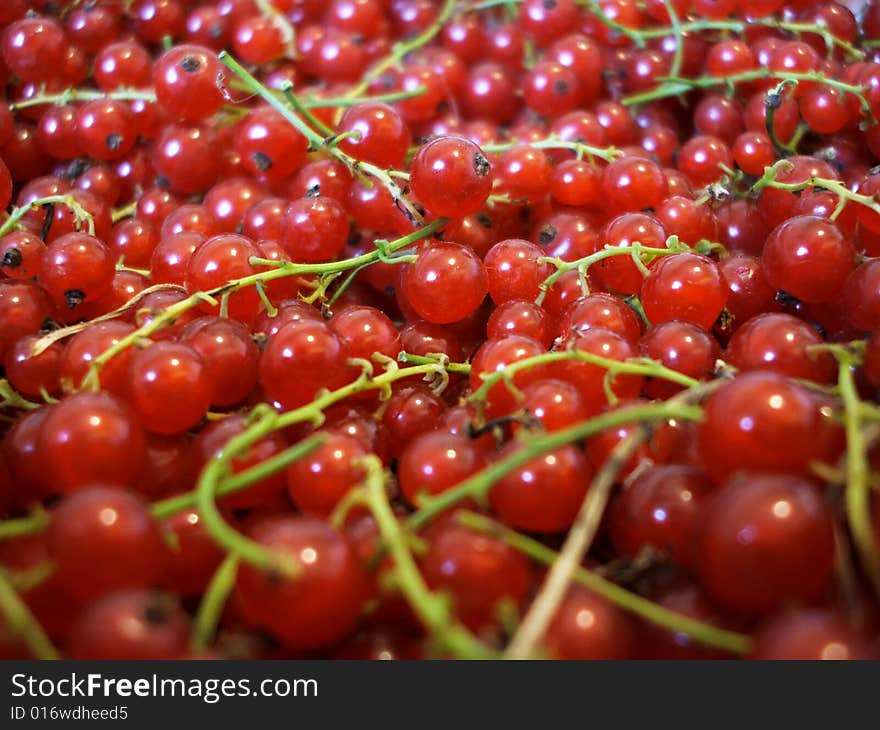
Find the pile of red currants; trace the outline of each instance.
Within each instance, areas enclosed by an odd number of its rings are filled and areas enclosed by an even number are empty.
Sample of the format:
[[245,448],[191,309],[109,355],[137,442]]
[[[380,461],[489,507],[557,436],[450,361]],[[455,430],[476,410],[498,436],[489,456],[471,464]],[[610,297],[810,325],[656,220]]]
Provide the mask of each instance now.
[[880,6],[789,0],[2,0],[0,21],[0,658],[768,658],[853,659],[880,656],[880,331]]

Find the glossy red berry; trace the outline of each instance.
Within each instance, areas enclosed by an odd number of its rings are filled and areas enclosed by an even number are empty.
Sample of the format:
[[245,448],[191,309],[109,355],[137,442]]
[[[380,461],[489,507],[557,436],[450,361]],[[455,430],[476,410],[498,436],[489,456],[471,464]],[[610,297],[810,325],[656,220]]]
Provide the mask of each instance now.
[[67,497],[53,510],[48,535],[50,550],[55,570],[55,577],[67,591],[81,599],[92,598],[118,589],[149,587],[158,579],[163,569],[166,557],[160,529],[150,514],[147,505],[134,495],[122,490],[95,485],[84,488]]
[[416,196],[435,216],[461,217],[477,211],[483,206],[492,188],[492,176],[490,162],[478,146],[466,138],[455,136],[448,136],[435,139],[420,148],[412,162],[410,183]]
[[164,341],[155,343],[135,353],[130,364],[129,389],[132,406],[139,420],[147,430],[161,434],[181,433],[198,424],[204,416],[210,405],[215,390],[207,368],[198,351],[185,344]]
[[[516,529],[545,533],[561,532],[570,527],[589,487],[592,477],[592,470],[582,453],[574,447],[566,446],[533,459],[516,468],[498,481],[492,488],[489,495],[492,509],[504,523]],[[509,456],[521,447],[513,442],[501,452],[500,457]]]
[[796,216],[782,223],[770,234],[763,249],[762,262],[767,278],[771,285],[805,302],[811,303],[833,301],[842,293],[847,278],[855,266],[855,248],[851,242],[832,221],[813,216]]
[[455,614],[464,625],[475,631],[491,628],[500,622],[504,604],[516,611],[521,607],[531,584],[532,570],[525,556],[495,537],[475,532],[451,522],[444,522],[433,527],[428,534],[428,549],[420,564],[427,584],[434,590],[447,592],[451,597]]
[[648,319],[654,324],[675,320],[688,321],[707,330],[711,328],[726,303],[727,291],[716,263],[708,257],[692,253],[680,253],[663,257],[651,266],[649,275],[644,280],[641,290],[641,301]]
[[699,451],[704,468],[718,481],[722,481],[732,474],[741,471],[758,471],[792,473],[805,473],[816,452],[816,439],[821,419],[819,405],[812,395],[797,383],[771,372],[755,371],[742,374],[719,388],[706,401],[704,419],[698,427]]
[[712,598],[723,607],[745,613],[764,613],[781,608],[790,602],[815,600],[821,597],[831,578],[834,568],[834,536],[831,512],[814,485],[797,476],[748,474],[723,486],[707,505],[698,545],[700,553],[699,572],[702,584]]
[[295,575],[287,578],[247,565],[241,567],[236,578],[236,594],[243,613],[250,622],[273,633],[285,645],[294,649],[313,649],[333,644],[348,634],[355,624],[367,595],[367,578],[352,546],[346,537],[326,523],[312,517],[281,516],[262,520],[250,528],[251,537],[268,549],[277,551],[297,561],[300,569]]
[[309,402],[320,388],[336,389],[353,379],[355,372],[347,365],[348,353],[344,343],[327,325],[319,321],[304,320],[287,323],[270,339],[263,352],[260,363],[260,382],[269,397],[286,408],[296,408]]
[[39,454],[49,474],[53,490],[62,493],[68,493],[96,484],[125,488],[134,484],[141,471],[145,456],[145,439],[143,431],[134,413],[121,401],[108,393],[79,392],[64,399],[50,409],[39,435]]
[[166,51],[155,62],[152,79],[159,104],[172,118],[190,121],[199,121],[210,116],[224,104],[223,85],[223,68],[213,50],[197,45],[183,44]]
[[333,260],[341,252],[347,241],[349,233],[349,221],[341,204],[332,198],[318,195],[313,197],[304,197],[290,203],[282,215],[279,241],[292,261],[308,263]]
[[482,261],[468,248],[460,244],[438,241],[431,243],[420,252],[416,261],[409,265],[402,275],[402,281],[407,302],[421,318],[437,324],[444,324],[460,321],[475,311],[483,301],[487,292],[488,284],[486,269]]

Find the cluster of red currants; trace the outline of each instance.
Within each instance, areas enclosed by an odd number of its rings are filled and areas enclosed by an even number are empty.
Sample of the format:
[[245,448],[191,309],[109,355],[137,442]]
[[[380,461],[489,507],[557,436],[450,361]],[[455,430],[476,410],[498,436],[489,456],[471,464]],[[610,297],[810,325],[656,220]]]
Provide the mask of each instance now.
[[[0,619],[0,657],[201,658],[496,656],[507,651],[562,658],[864,658],[880,656],[880,502],[871,495],[880,478],[880,213],[880,2],[859,8],[809,0],[517,0],[477,4],[452,0],[4,0],[0,5],[0,525]],[[569,571],[564,592],[554,591],[547,571]],[[573,524],[590,532],[587,544],[575,545]]]

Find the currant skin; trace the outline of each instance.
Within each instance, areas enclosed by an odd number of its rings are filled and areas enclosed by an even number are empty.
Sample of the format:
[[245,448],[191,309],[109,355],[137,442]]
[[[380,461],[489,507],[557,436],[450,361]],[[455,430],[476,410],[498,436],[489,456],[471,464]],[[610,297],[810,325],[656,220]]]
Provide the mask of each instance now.
[[486,200],[492,188],[492,174],[489,160],[478,146],[466,138],[454,136],[438,137],[420,148],[411,164],[410,183],[417,198],[436,216],[456,218],[477,212]]
[[831,578],[834,568],[834,537],[830,510],[814,484],[794,475],[744,474],[721,487],[707,507],[698,542],[700,553],[699,575],[708,593],[720,606],[747,614],[765,613],[783,607],[787,602],[816,600],[821,597]]
[[357,559],[353,546],[345,536],[321,520],[303,516],[277,516],[263,519],[251,527],[250,536],[265,547],[279,551],[298,561],[300,569],[297,575],[284,579],[244,564],[237,573],[235,592],[242,614],[249,623],[269,631],[286,646],[294,650],[315,649],[334,644],[350,632],[358,618],[367,594],[367,576]]

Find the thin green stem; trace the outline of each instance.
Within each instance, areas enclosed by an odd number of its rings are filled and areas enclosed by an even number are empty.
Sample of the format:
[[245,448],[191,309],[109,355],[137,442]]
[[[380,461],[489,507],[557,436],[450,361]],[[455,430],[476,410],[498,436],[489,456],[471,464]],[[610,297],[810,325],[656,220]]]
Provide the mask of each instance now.
[[[232,294],[244,288],[288,276],[307,274],[325,274],[353,269],[381,261],[382,252],[377,249],[355,257],[334,262],[315,264],[299,264],[291,262],[252,258],[251,265],[272,267],[264,271],[234,280],[207,292],[197,292],[165,309],[151,320],[119,340],[95,358],[83,382],[83,387],[98,388],[100,371],[114,357],[159,330],[171,324],[182,315],[202,302],[216,302],[216,298]],[[446,219],[439,219],[412,233],[388,243],[384,249],[389,252],[395,252],[431,235],[446,225]]]
[[618,256],[631,256],[637,261],[644,263],[644,258],[649,262],[655,258],[691,250],[679,243],[677,237],[669,237],[666,248],[642,246],[639,242],[633,242],[629,247],[615,246],[607,246],[601,250],[589,255],[573,261],[566,261],[557,257],[545,257],[540,261],[552,264],[556,270],[541,283],[539,293],[535,300],[537,304],[541,304],[550,288],[568,271],[577,270],[585,275],[590,266],[607,258]]
[[449,362],[447,356],[439,353],[435,356],[422,356],[405,352],[401,352],[398,356],[398,362],[414,365],[421,365],[432,364],[441,365],[447,372],[468,375],[471,371],[471,365],[468,363],[459,363]]
[[579,157],[598,158],[610,162],[616,159],[622,155],[622,151],[613,146],[603,147],[598,147],[577,141],[565,140],[553,135],[544,139],[529,141],[514,141],[484,145],[481,149],[488,154],[505,152],[518,147],[529,147],[542,150],[567,149],[576,153]]
[[532,656],[564,598],[573,576],[588,550],[596,534],[616,477],[636,449],[647,437],[647,428],[640,426],[616,445],[590,486],[566,538],[557,560],[553,563],[541,589],[516,633],[504,653],[506,658],[527,659]]
[[806,81],[824,84],[857,97],[866,119],[873,119],[872,112],[861,87],[843,82],[816,71],[798,73],[800,72],[775,71],[768,68],[761,68],[723,77],[705,76],[695,78],[675,77],[664,77],[658,80],[662,83],[653,89],[623,98],[621,102],[627,106],[641,104],[658,99],[675,96],[695,88],[710,88],[718,86],[726,86],[730,88],[739,83],[768,79],[788,80],[797,82]]
[[[388,190],[396,204],[400,205],[410,221],[415,225],[420,224],[423,219],[421,214],[406,197],[398,186],[385,170],[373,164],[356,159],[338,148],[325,143],[325,137],[314,130],[299,114],[284,103],[236,60],[223,50],[218,56],[221,62],[241,79],[249,90],[262,98],[298,130],[302,133],[315,149],[335,158],[345,165],[355,175],[365,175],[372,178]],[[293,92],[285,90],[285,95],[289,102]]]
[[27,213],[44,206],[65,205],[73,211],[77,228],[85,223],[90,234],[94,235],[94,221],[92,216],[72,195],[63,194],[61,195],[54,195],[38,198],[25,205],[14,208],[0,227],[0,237],[10,232]]
[[381,77],[387,70],[396,66],[409,54],[427,45],[441,30],[443,26],[451,16],[456,6],[456,0],[445,0],[434,22],[418,35],[410,39],[395,43],[389,54],[366,71],[359,82],[346,93],[347,97],[353,99],[362,98],[374,80]]
[[509,364],[501,371],[484,375],[482,385],[470,395],[469,400],[476,402],[484,401],[492,388],[500,382],[510,382],[518,372],[540,366],[558,362],[585,362],[608,370],[611,375],[630,374],[663,379],[688,388],[698,385],[699,381],[669,368],[654,360],[643,358],[635,358],[624,361],[614,360],[583,351],[571,349],[571,350],[549,352]]
[[[573,580],[621,608],[653,624],[677,634],[684,634],[701,645],[739,655],[748,654],[752,648],[752,639],[745,635],[715,627],[670,610],[623,588],[597,574],[579,566],[573,574]],[[558,560],[558,553],[537,540],[512,530],[483,515],[466,511],[456,512],[456,519],[469,528],[492,535],[536,561],[547,566],[553,566]]]
[[60,659],[60,655],[36,618],[12,586],[4,571],[0,569],[0,610],[12,635],[22,640],[34,658],[42,660],[55,660]]
[[423,500],[419,510],[409,517],[408,524],[411,529],[417,529],[466,498],[484,501],[495,482],[537,457],[610,428],[631,423],[649,422],[673,418],[691,421],[700,420],[703,410],[697,406],[672,404],[665,402],[619,408],[561,430],[533,437],[506,457],[491,464],[451,489]]
[[216,570],[202,597],[193,625],[192,644],[194,650],[201,651],[211,645],[214,639],[224,607],[234,586],[239,562],[234,556],[227,556]]
[[47,104],[64,105],[79,101],[87,101],[105,99],[156,101],[156,94],[152,91],[123,88],[108,92],[97,90],[70,88],[62,92],[53,94],[38,94],[28,99],[9,104],[13,111],[35,106]]
[[405,533],[394,514],[388,501],[381,462],[375,457],[368,457],[363,460],[366,472],[364,487],[366,494],[366,503],[375,518],[383,542],[394,562],[394,574],[399,588],[418,617],[441,648],[459,658],[482,659],[494,657],[494,652],[476,639],[460,624],[454,620],[448,601],[442,597],[431,592],[424,580],[410,551]]
[[40,509],[25,517],[13,518],[0,522],[0,541],[26,535],[38,533],[46,529],[50,519],[47,511]]
[[347,96],[324,98],[308,98],[300,100],[301,106],[306,109],[321,108],[344,108],[353,106],[363,103],[379,102],[384,103],[393,103],[410,99],[423,95],[426,90],[426,86],[420,85],[412,89],[390,92],[382,94],[354,98]]
[[[223,479],[216,488],[215,497],[221,497],[236,493],[280,471],[290,464],[306,456],[325,442],[327,437],[323,434],[316,434],[306,438],[273,457]],[[192,491],[162,500],[152,505],[151,512],[156,519],[163,520],[185,510],[190,509],[197,505],[197,493]],[[0,523],[1,530],[4,523]]]
[[844,407],[844,424],[847,444],[846,459],[846,480],[845,503],[847,517],[855,546],[868,577],[875,591],[880,595],[880,557],[871,514],[871,494],[867,453],[862,427],[862,411],[853,373],[856,357],[841,348],[834,352],[839,359],[838,382],[839,393]]

